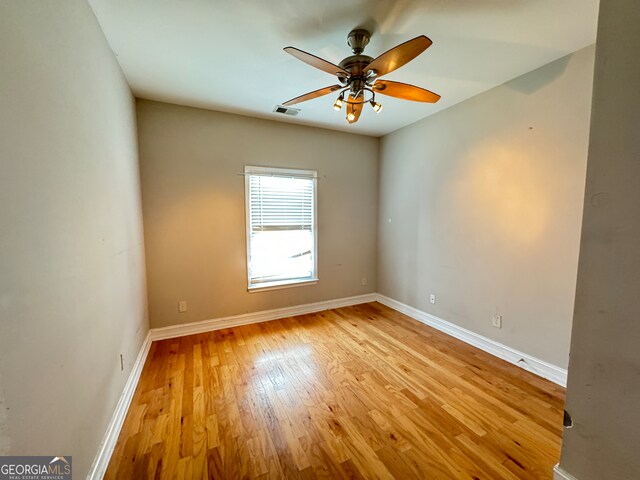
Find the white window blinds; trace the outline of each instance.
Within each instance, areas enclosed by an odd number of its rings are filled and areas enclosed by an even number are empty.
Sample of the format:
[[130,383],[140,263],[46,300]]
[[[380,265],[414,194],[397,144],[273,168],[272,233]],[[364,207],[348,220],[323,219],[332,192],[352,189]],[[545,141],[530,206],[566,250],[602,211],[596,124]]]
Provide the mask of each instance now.
[[313,226],[314,207],[313,180],[309,178],[266,176],[259,174],[250,174],[250,187],[251,231],[300,229],[311,230]]
[[249,288],[261,288],[316,280],[316,251],[315,204],[316,172],[310,171],[257,167],[245,167],[246,185]]

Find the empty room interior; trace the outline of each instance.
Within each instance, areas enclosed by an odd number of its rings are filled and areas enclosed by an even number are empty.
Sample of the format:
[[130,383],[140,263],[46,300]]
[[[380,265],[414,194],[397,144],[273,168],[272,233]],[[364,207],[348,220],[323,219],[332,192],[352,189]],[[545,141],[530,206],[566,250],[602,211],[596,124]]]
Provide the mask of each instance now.
[[[177,479],[295,479],[640,480],[640,214],[640,6],[636,0],[272,0],[64,0],[0,0],[0,478]],[[25,466],[41,461],[62,476],[29,476]]]

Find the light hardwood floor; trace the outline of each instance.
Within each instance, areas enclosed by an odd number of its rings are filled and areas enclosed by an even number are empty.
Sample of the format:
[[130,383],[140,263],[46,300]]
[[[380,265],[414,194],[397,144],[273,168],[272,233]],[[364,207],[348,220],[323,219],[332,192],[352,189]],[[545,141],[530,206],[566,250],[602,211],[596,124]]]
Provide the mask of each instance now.
[[552,479],[552,467],[559,459],[564,389],[435,330],[378,303],[372,303],[153,343],[105,479],[195,479],[276,478],[489,479]]

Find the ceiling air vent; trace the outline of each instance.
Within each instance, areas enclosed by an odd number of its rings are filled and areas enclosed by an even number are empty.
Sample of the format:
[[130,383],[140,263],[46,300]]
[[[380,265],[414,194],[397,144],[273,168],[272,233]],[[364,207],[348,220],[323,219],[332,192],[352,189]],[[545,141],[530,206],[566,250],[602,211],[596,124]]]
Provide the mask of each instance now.
[[273,112],[281,114],[293,116],[297,116],[299,114],[300,110],[300,109],[291,108],[278,105],[274,108]]

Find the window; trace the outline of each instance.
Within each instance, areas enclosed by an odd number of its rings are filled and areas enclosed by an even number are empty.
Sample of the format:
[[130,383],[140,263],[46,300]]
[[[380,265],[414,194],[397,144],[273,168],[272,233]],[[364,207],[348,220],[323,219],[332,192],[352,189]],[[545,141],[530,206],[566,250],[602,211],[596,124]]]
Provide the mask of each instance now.
[[317,281],[316,272],[316,190],[317,172],[313,171],[245,166],[245,184],[247,219],[247,242],[248,284],[249,290],[289,286]]

